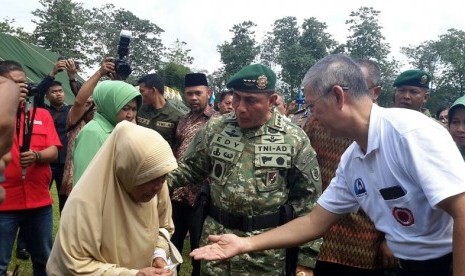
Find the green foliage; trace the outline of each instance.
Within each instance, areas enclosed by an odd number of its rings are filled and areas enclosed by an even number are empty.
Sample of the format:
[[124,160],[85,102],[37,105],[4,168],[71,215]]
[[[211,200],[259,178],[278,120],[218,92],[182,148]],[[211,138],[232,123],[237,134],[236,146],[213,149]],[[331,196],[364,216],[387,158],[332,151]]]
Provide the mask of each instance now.
[[228,78],[238,71],[243,67],[252,63],[259,52],[259,48],[255,39],[255,32],[251,29],[257,25],[251,21],[245,21],[241,23],[234,25],[230,31],[234,33],[234,35],[231,42],[225,42],[221,45],[218,46],[218,51],[221,56],[221,61],[225,64],[224,71],[224,78]]
[[296,17],[289,17],[291,16],[275,20],[272,31],[267,33],[267,36],[262,46],[263,51],[261,55],[262,63],[271,65],[275,64],[281,67],[279,74],[281,80],[280,89],[283,95],[287,98],[295,98],[300,87],[301,81],[307,70],[318,60],[330,53],[337,44],[326,31],[327,27],[325,23],[320,22],[313,17],[304,20],[300,29],[298,25]]
[[[390,106],[393,98],[393,93],[392,84],[398,71],[399,63],[394,59],[388,59],[388,55],[390,52],[390,48],[389,44],[385,42],[385,38],[382,34],[382,29],[378,19],[380,12],[370,7],[360,7],[357,11],[350,12],[350,19],[345,22],[349,27],[351,34],[346,42],[344,52],[354,58],[361,59],[368,59],[376,62],[380,68],[383,84],[383,90],[377,102],[382,106]],[[341,51],[343,49],[337,49]]]
[[81,3],[77,3],[70,0],[40,0],[39,2],[43,7],[43,9],[37,9],[31,13],[38,18],[31,21],[37,25],[33,33],[33,37],[37,45],[43,47],[48,50],[58,53],[63,56],[68,58],[85,59],[85,55],[83,50],[87,48],[90,43],[86,36],[85,27],[89,17],[86,17]]
[[166,51],[165,56],[168,62],[170,62],[186,66],[188,66],[192,64],[194,59],[193,57],[189,56],[190,49],[184,49],[187,45],[187,43],[178,39],[176,39],[176,40],[168,50]]
[[7,17],[2,20],[4,21],[0,21],[0,32],[3,33],[9,34],[13,36],[17,37],[22,40],[29,43],[33,43],[34,41],[32,35],[24,30],[24,28],[20,27],[14,27],[13,25],[15,21],[14,19],[10,19]]
[[425,41],[417,45],[402,48],[402,53],[408,57],[410,65],[414,68],[422,69],[428,72],[432,75],[432,79],[430,97],[426,106],[433,112],[443,106],[449,106],[459,97],[465,94],[465,32],[461,30],[450,29],[444,34],[439,36],[438,40],[431,40]]
[[182,92],[184,89],[184,81],[185,75],[191,72],[191,71],[188,67],[172,62],[167,62],[169,63],[165,63],[162,69],[158,71],[163,79],[164,79],[165,85],[175,89]]

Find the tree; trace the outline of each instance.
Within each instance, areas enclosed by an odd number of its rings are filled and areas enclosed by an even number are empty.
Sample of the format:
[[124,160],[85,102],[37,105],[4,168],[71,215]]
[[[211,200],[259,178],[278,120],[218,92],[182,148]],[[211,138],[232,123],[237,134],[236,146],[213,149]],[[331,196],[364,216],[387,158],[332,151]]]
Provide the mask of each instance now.
[[87,60],[84,51],[90,44],[85,31],[86,22],[88,21],[81,3],[76,3],[69,0],[38,0],[44,9],[36,9],[31,13],[38,18],[31,21],[37,25],[33,33],[33,37],[37,45],[43,47],[48,50],[58,53],[67,58],[73,58],[83,60]]
[[189,56],[190,49],[185,49],[187,43],[178,39],[176,39],[176,40],[172,45],[166,52],[165,55],[168,62],[176,63],[177,64],[187,66],[192,64],[194,59],[193,57]]
[[350,13],[350,19],[346,21],[349,26],[350,35],[346,43],[346,51],[351,57],[361,59],[369,59],[377,62],[380,68],[384,84],[383,91],[378,99],[379,104],[383,106],[387,106],[392,102],[393,96],[393,90],[389,89],[395,77],[399,65],[395,59],[388,59],[388,55],[390,52],[390,48],[389,44],[385,42],[385,38],[381,32],[382,28],[379,23],[378,17],[381,12],[369,7],[361,7],[356,11]]
[[304,20],[300,30],[296,17],[285,17],[275,21],[273,25],[273,30],[268,33],[262,48],[261,58],[270,60],[269,64],[275,63],[281,67],[279,74],[280,79],[283,83],[280,84],[281,92],[288,98],[295,98],[300,88],[300,83],[306,72],[315,62],[328,54],[337,44],[326,31],[327,25],[318,21],[314,17]]
[[465,31],[453,29],[449,29],[446,34],[441,35],[438,42],[436,44],[436,49],[440,56],[441,60],[444,64],[443,77],[447,82],[455,88],[457,97],[461,96],[465,94]]
[[156,25],[148,20],[140,19],[132,13],[124,9],[116,9],[113,4],[106,4],[99,8],[94,8],[88,11],[90,21],[88,25],[89,36],[92,42],[92,46],[88,51],[92,62],[100,62],[104,56],[110,56],[117,57],[117,49],[121,30],[129,30],[132,34],[128,57],[126,57],[133,70],[132,78],[146,74],[150,72],[157,71],[162,65],[161,60],[164,48],[159,36],[163,30]]
[[16,22],[15,21],[14,19],[10,19],[7,17],[0,22],[0,31],[1,33],[5,33],[16,37],[24,41],[29,43],[33,43],[34,41],[32,35],[24,30],[24,28],[20,27],[15,27],[12,25]]
[[174,63],[175,62],[168,62],[163,65],[163,67],[158,71],[160,75],[164,80],[165,84],[165,85],[175,89],[179,91],[183,91],[184,89],[184,81],[185,75],[191,72],[191,70],[187,67],[183,65]]
[[234,33],[234,35],[231,42],[225,42],[217,47],[218,51],[221,56],[221,61],[225,64],[224,71],[226,79],[237,72],[243,67],[252,63],[258,54],[259,52],[259,47],[255,39],[255,32],[251,29],[257,25],[250,21],[245,21],[241,23],[234,25],[230,31]]

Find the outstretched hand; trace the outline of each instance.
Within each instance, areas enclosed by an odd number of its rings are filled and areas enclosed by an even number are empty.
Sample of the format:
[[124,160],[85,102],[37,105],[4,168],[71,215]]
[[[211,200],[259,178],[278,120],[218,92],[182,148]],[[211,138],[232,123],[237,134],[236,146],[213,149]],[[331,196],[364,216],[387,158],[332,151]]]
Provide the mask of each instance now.
[[224,260],[245,252],[246,242],[244,238],[241,238],[233,234],[226,234],[222,235],[209,235],[208,240],[214,243],[196,249],[191,252],[190,256],[197,260],[203,259],[206,260]]

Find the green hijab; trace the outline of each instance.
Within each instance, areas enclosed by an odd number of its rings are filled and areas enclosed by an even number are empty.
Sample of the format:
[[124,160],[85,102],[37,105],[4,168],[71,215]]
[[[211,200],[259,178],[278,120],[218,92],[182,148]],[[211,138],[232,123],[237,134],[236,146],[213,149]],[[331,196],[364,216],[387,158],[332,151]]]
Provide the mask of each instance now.
[[102,82],[97,85],[93,93],[93,97],[97,110],[96,112],[102,116],[107,120],[113,125],[116,126],[117,122],[117,115],[120,110],[129,102],[134,99],[136,100],[137,108],[138,110],[142,103],[142,97],[137,89],[133,86],[123,81],[108,80]]
[[[456,100],[450,108],[448,112],[448,122],[449,126],[450,126],[452,119],[452,117],[459,108],[464,108],[465,110],[465,96],[462,96]],[[459,147],[459,149],[465,161],[465,147],[463,146]]]

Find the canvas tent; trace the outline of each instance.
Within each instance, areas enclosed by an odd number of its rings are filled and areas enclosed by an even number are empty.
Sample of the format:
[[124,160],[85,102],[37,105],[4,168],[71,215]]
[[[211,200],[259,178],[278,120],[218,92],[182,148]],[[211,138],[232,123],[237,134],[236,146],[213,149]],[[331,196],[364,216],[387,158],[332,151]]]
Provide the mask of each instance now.
[[[49,74],[58,58],[59,54],[46,50],[32,44],[23,41],[10,35],[4,33],[0,33],[0,60],[13,60],[19,62],[23,67],[26,73],[27,78],[29,82],[37,84],[41,82],[43,78]],[[66,94],[66,103],[72,103],[74,99],[74,96],[71,91],[66,73],[63,72],[56,75],[55,79],[62,83]],[[85,81],[82,78],[78,76],[78,80],[82,83]]]
[[[41,82],[43,78],[49,74],[60,55],[29,43],[23,41],[10,35],[0,32],[0,60],[13,60],[19,62],[23,67],[29,82],[37,84]],[[169,87],[165,86],[165,98],[174,106],[186,114],[189,110],[182,101],[182,99],[178,91]],[[71,91],[66,73],[67,72],[60,72],[54,78],[62,83],[66,94],[66,101],[68,104],[72,104],[74,100],[74,96]],[[82,84],[85,80],[78,76],[78,79]]]

